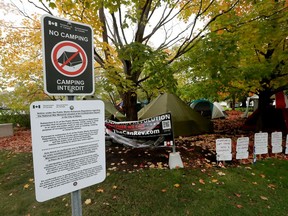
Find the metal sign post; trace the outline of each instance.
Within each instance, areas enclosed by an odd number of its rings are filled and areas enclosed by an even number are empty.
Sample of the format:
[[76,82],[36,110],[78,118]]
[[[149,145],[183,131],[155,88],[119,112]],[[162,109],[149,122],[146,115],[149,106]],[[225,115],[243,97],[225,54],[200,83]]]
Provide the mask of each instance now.
[[[72,216],[82,216],[82,209],[81,194],[81,190],[77,190],[72,192],[71,193],[71,204],[72,212]],[[75,96],[67,96],[67,100],[73,101],[74,99],[75,101]]]
[[81,195],[81,190],[78,190],[71,193],[71,202],[72,212],[72,216],[82,216],[82,212]]

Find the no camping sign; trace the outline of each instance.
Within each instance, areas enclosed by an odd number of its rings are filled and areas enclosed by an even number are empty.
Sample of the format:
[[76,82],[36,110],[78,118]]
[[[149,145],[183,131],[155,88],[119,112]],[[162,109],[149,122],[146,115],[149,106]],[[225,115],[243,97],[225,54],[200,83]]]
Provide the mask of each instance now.
[[43,15],[41,19],[42,34],[43,52],[44,82],[44,89],[47,94],[52,95],[89,95],[94,93],[94,78],[93,55],[93,33],[92,28],[88,25],[54,17],[49,15]]

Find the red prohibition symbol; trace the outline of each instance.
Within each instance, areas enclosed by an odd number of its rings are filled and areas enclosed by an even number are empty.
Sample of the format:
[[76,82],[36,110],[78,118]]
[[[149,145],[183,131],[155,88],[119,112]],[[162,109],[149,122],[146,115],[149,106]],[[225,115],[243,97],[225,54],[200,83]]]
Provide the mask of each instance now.
[[85,52],[81,46],[73,42],[69,41],[63,41],[58,43],[57,43],[52,50],[51,57],[52,62],[56,70],[62,74],[69,77],[75,77],[81,75],[85,70],[87,66],[87,62],[88,62],[86,53]]

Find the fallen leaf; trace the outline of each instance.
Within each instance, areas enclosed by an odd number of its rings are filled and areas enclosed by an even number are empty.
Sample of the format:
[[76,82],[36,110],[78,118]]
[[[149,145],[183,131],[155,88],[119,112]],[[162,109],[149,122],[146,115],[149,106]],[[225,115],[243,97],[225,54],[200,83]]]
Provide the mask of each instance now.
[[199,183],[201,184],[205,184],[204,180],[203,179],[199,179]]
[[152,164],[148,167],[151,168],[155,168],[155,166],[156,165]]
[[257,185],[259,183],[255,182],[252,182],[252,184]]
[[96,190],[98,193],[103,193],[104,191],[104,190],[100,188]]
[[179,188],[180,186],[180,184],[176,183],[178,184],[174,184],[175,189],[176,188]]
[[113,184],[112,189],[117,189],[117,187],[118,186],[114,185]]
[[212,168],[212,165],[208,163],[205,163],[205,167],[208,168]]
[[260,196],[260,197],[262,200],[266,200],[267,202],[268,198],[264,196]]
[[260,174],[261,177],[264,178],[265,178],[265,175],[264,174]]
[[218,172],[218,175],[223,176],[227,175],[226,174],[222,172]]
[[243,208],[243,206],[238,204],[238,205],[235,206],[238,208]]
[[269,184],[268,187],[269,188],[273,189],[273,191],[276,187],[277,186],[273,184]]
[[92,200],[91,202],[91,199],[86,199],[84,203],[87,205],[91,204]]
[[168,191],[165,189],[160,190],[164,193]]
[[29,188],[29,184],[25,184],[23,187],[25,188],[23,189],[28,189]]
[[218,182],[218,180],[216,179],[212,179],[213,184],[214,183]]
[[235,197],[236,195],[239,199],[241,196],[241,194],[235,193]]

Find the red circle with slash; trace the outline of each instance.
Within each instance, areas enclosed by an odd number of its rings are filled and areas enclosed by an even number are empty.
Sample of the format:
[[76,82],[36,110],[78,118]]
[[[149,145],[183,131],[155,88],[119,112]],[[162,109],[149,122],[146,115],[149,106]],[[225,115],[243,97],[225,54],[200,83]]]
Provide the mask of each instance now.
[[64,41],[57,43],[52,50],[51,58],[54,66],[57,70],[57,71],[66,76],[73,77],[74,77],[78,76],[84,72],[87,66],[87,62],[88,62],[86,53],[85,52],[81,46],[73,42],[69,41]]

